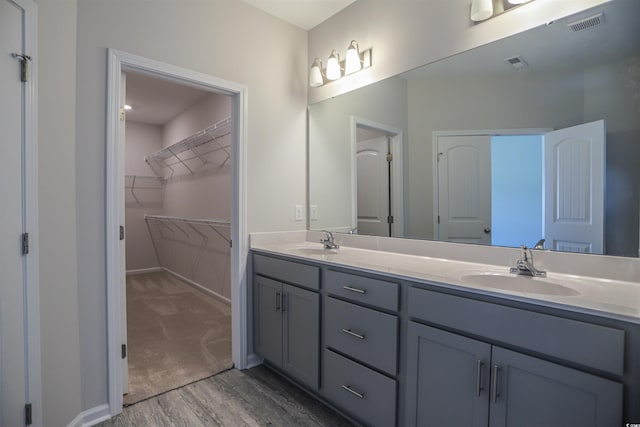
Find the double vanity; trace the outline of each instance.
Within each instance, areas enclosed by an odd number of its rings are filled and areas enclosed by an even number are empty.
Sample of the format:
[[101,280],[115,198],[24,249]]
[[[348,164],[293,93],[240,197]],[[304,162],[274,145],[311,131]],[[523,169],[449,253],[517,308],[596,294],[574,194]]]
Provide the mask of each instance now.
[[[251,237],[252,300],[254,352],[263,357],[265,362],[334,408],[365,426],[566,426],[571,425],[608,427],[640,422],[640,287],[634,271],[620,272],[616,278],[576,276],[550,268],[546,277],[528,277],[510,273],[508,263],[517,264],[519,249],[471,248],[468,254],[451,255],[445,242],[400,242],[360,236],[345,236],[338,249],[325,249],[314,232],[256,234]],[[546,267],[555,265],[542,251],[533,251]],[[507,260],[490,264],[485,251],[498,253],[491,260]]]

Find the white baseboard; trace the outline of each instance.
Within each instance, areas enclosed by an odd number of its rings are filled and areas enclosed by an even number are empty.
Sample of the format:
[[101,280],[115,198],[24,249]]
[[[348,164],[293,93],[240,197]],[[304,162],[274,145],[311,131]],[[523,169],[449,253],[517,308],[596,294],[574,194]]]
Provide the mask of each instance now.
[[249,369],[262,364],[264,359],[260,356],[255,353],[252,353],[248,355],[247,360],[247,364],[246,369]]
[[107,420],[111,418],[108,405],[104,404],[84,411],[77,416],[67,427],[87,427],[95,425],[99,423]]
[[131,275],[142,274],[146,273],[159,272],[163,271],[163,267],[154,267],[152,268],[140,269],[128,270],[126,271],[126,275]]
[[165,267],[162,267],[163,270],[172,275],[180,279],[202,291],[217,299],[218,299],[226,303],[231,304],[231,300],[229,298],[225,297],[210,289],[205,287],[204,286],[193,281]]

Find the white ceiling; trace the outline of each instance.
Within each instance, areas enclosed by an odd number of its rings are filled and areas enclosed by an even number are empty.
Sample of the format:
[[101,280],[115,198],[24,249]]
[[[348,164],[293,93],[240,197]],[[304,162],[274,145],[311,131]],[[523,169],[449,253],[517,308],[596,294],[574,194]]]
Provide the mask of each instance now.
[[211,93],[206,91],[137,73],[128,72],[126,80],[126,103],[133,108],[126,113],[127,120],[154,125],[162,126],[205,96]]
[[307,31],[319,24],[340,11],[357,0],[242,0],[245,2],[272,15],[301,28]]

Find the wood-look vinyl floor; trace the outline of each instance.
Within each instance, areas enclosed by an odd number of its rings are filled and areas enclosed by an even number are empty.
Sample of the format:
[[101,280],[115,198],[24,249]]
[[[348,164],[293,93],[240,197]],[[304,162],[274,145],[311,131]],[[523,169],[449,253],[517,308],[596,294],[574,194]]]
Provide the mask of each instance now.
[[101,427],[147,426],[158,427],[178,426],[182,427],[213,426],[324,426],[341,427],[354,426],[351,422],[264,366],[259,366],[249,370],[241,371],[233,369],[124,408],[123,413],[99,425]]

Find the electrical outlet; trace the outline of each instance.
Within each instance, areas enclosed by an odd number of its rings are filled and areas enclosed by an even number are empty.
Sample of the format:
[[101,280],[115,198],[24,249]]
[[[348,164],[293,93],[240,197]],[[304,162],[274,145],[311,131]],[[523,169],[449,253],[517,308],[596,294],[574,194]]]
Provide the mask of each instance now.
[[302,221],[304,220],[303,215],[303,206],[301,205],[295,205],[295,221]]
[[316,205],[311,205],[310,208],[310,219],[313,221],[317,221],[318,219],[318,206]]

